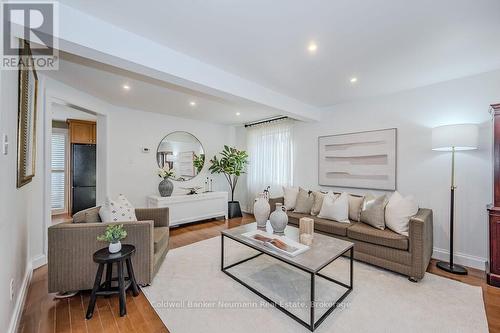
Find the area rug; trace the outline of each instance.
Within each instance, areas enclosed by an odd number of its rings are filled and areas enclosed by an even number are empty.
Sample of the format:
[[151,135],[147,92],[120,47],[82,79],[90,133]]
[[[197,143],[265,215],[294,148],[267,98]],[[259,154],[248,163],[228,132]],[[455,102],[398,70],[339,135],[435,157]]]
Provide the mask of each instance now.
[[[171,333],[215,332],[274,332],[308,332],[310,331],[225,274],[220,271],[220,237],[216,237],[170,251],[151,285],[142,289],[147,298]],[[409,282],[406,277],[359,262],[354,262],[354,289],[340,305],[326,319],[314,332],[469,332],[489,332],[484,308],[481,288],[468,285],[427,273],[419,283]],[[232,269],[232,273],[281,304],[301,318],[308,319],[308,308],[302,307],[309,299],[309,275],[267,256],[262,255]],[[323,279],[317,277],[316,292],[319,303],[326,306],[318,306],[317,315],[321,315],[329,301],[343,292],[342,288]],[[226,264],[254,255],[254,251],[231,241],[225,241]],[[348,282],[349,259],[340,258],[323,270],[322,274]]]

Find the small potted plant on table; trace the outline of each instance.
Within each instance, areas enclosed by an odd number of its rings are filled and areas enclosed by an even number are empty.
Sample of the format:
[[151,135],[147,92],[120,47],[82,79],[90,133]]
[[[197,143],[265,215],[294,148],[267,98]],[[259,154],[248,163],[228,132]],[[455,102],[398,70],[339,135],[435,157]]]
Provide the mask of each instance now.
[[103,235],[97,237],[97,241],[105,241],[109,243],[108,249],[110,253],[116,253],[120,251],[122,246],[120,241],[125,238],[126,238],[127,234],[126,230],[123,228],[123,224],[115,224],[113,225],[108,225]]

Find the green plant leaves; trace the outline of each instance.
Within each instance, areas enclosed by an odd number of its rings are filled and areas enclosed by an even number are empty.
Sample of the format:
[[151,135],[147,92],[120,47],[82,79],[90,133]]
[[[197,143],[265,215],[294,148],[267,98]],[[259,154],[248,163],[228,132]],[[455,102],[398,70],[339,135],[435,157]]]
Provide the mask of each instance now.
[[119,241],[127,237],[127,233],[125,229],[123,228],[123,224],[118,225],[114,224],[116,225],[108,225],[103,235],[98,236],[97,239],[99,241],[105,241],[110,243],[114,243]]

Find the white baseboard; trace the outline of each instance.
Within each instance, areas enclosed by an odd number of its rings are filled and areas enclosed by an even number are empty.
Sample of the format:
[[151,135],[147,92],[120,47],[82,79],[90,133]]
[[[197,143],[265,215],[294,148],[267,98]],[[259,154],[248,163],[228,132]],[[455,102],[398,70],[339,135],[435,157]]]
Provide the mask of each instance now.
[[[474,268],[481,270],[485,270],[486,266],[487,259],[458,252],[454,251],[454,259],[455,263],[469,267]],[[433,251],[432,258],[440,260],[449,261],[449,251],[444,249],[434,248]]]
[[34,270],[42,266],[47,264],[47,259],[46,255],[42,254],[40,254],[32,259],[32,270]]
[[27,265],[25,274],[22,283],[21,288],[19,289],[15,307],[12,315],[10,324],[7,333],[16,333],[18,330],[25,303],[28,291],[32,276],[33,270],[32,264],[30,261]]

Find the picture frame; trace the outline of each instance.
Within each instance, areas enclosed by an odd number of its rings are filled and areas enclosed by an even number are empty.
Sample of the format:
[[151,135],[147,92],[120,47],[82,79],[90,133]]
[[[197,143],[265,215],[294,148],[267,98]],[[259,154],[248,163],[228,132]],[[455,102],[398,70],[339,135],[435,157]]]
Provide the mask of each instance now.
[[384,129],[324,136],[318,137],[318,183],[322,186],[326,186],[393,191],[397,189],[397,128]]
[[17,189],[29,183],[35,175],[36,161],[36,131],[37,109],[38,85],[38,80],[29,43],[26,41],[21,41],[22,48],[20,48],[19,54],[20,60],[18,72],[18,131],[17,160]]

